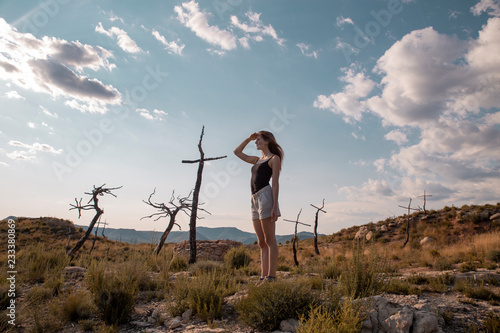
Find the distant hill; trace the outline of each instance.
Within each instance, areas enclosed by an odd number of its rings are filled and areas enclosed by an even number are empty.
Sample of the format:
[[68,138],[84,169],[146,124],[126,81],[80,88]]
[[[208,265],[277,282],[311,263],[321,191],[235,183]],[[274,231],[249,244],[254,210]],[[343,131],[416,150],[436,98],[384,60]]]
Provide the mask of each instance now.
[[10,220],[10,219],[14,220],[18,217],[13,216],[9,216],[3,219],[4,220]]
[[[219,227],[215,228],[201,227],[197,227],[197,240],[215,240],[226,239],[240,242],[244,244],[250,244],[258,240],[254,233],[245,232],[234,227]],[[133,229],[128,229],[122,228],[116,229],[107,227],[104,233],[107,238],[113,240],[131,243],[156,243],[164,231],[140,231]],[[171,231],[167,239],[167,243],[178,243],[189,239],[189,231]],[[276,237],[278,242],[285,243],[291,239],[294,235],[277,235]],[[298,235],[300,239],[307,239],[313,237],[313,233],[307,232],[300,232]],[[85,230],[87,230],[88,226],[81,225],[77,225],[77,227],[81,227]],[[98,230],[98,236],[102,236],[102,231]]]

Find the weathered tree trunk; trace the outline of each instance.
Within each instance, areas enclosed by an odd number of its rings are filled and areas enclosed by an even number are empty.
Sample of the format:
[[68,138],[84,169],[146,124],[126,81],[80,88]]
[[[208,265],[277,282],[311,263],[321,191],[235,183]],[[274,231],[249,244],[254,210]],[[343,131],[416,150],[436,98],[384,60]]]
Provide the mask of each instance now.
[[97,206],[97,197],[95,200],[96,214],[92,220],[87,230],[80,240],[79,240],[73,248],[68,252],[68,256],[73,256],[83,245],[88,238],[92,231],[94,226],[97,222],[99,218],[104,212],[103,210],[98,207]]
[[228,156],[224,156],[213,158],[205,158],[205,156],[202,147],[202,141],[204,133],[204,127],[203,125],[198,147],[200,154],[200,159],[193,161],[182,160],[182,163],[199,163],[198,167],[197,178],[193,194],[193,201],[191,210],[190,223],[190,256],[189,263],[196,263],[196,227],[197,213],[199,201],[199,193],[201,188],[202,178],[202,174],[205,161],[217,160],[218,159],[226,158]]
[[315,216],[314,233],[314,242],[315,254],[318,255],[320,254],[318,246],[318,239],[317,241],[318,236],[317,232],[318,222],[318,215],[319,211],[317,211]]
[[311,206],[312,206],[317,209],[315,216],[314,233],[314,244],[316,256],[320,254],[318,246],[318,242],[317,237],[318,237],[317,233],[318,221],[319,210],[325,213],[327,212],[323,210],[324,206],[324,203],[325,199],[323,199],[323,203],[321,207],[317,207],[311,204]]
[[176,211],[170,215],[170,221],[168,226],[162,235],[159,242],[156,247],[153,253],[156,255],[158,255],[162,248],[165,242],[175,223],[176,214],[178,210]]

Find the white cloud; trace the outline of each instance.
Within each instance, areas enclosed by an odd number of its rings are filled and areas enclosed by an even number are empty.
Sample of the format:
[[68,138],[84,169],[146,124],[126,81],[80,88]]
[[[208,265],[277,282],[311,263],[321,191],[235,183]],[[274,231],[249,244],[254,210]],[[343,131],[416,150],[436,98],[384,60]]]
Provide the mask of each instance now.
[[475,15],[479,15],[484,12],[486,12],[490,15],[495,16],[500,16],[500,1],[498,0],[480,0],[476,5],[471,8],[471,12]]
[[248,45],[248,40],[252,40],[258,42],[263,41],[265,36],[270,36],[278,45],[283,46],[285,42],[285,39],[278,37],[276,32],[272,25],[264,25],[260,17],[261,13],[257,13],[250,11],[245,14],[249,20],[248,23],[241,22],[236,15],[231,16],[231,24],[236,27],[243,31],[247,40],[245,40],[243,46]]
[[[426,28],[409,33],[391,46],[378,60],[374,71],[381,77],[377,83],[363,75],[357,76],[356,71],[352,67],[341,79],[346,82],[343,89],[328,96],[319,95],[314,103],[315,107],[330,110],[351,122],[361,121],[363,113],[371,113],[379,117],[384,124],[397,127],[385,135],[385,139],[395,141],[400,147],[389,156],[377,159],[373,164],[380,178],[368,181],[361,186],[347,187],[340,189],[348,201],[329,205],[346,208],[346,215],[364,217],[383,211],[377,205],[389,211],[397,202],[387,205],[387,196],[393,201],[400,201],[406,197],[417,198],[425,190],[432,195],[432,203],[438,207],[455,204],[495,202],[500,194],[500,87],[500,36],[500,18],[493,17],[488,19],[476,38],[461,40],[457,37],[439,33],[432,28]],[[407,129],[420,132],[418,142],[402,147],[408,142]],[[370,96],[371,90],[377,84],[382,91]],[[356,210],[356,202],[363,202],[363,207]]]
[[316,60],[318,56],[318,52],[313,50],[314,51],[309,51],[310,47],[310,46],[304,43],[298,43],[297,45],[300,49],[303,55],[307,56],[308,57],[314,57]]
[[13,90],[14,91],[9,91],[5,93],[5,96],[10,99],[20,99],[25,100],[25,97],[21,96],[17,91]]
[[7,167],[8,166],[10,165],[4,162],[1,162],[0,160],[0,165],[3,166]]
[[119,28],[114,26],[107,30],[103,27],[101,22],[99,22],[95,29],[96,32],[103,34],[111,38],[116,38],[118,46],[123,50],[128,53],[138,53],[143,51],[136,43],[128,34],[127,32]]
[[409,140],[408,139],[405,133],[404,133],[400,130],[392,130],[383,137],[387,140],[390,140],[395,142],[399,145],[401,145],[407,142]]
[[58,118],[58,115],[55,113],[50,112],[48,109],[41,105],[40,104],[40,108],[41,108],[43,113],[48,116],[54,118]]
[[139,108],[135,110],[143,117],[149,120],[156,120],[160,121],[164,120],[168,113],[164,111],[156,109],[152,110],[154,111],[152,112],[144,108]]
[[90,113],[98,113],[105,114],[108,110],[107,106],[100,102],[96,100],[97,101],[90,101],[86,103],[81,103],[74,99],[65,102],[65,105],[71,108],[79,111],[83,113],[89,112]]
[[49,153],[57,155],[62,153],[64,151],[61,149],[56,149],[49,145],[45,144],[35,143],[31,145],[27,144],[17,141],[12,140],[7,143],[11,146],[21,148],[25,150],[17,150],[10,153],[7,153],[7,157],[11,159],[18,160],[24,160],[29,161],[36,160],[36,156],[38,152]]
[[54,97],[63,97],[76,99],[83,103],[97,101],[103,105],[112,104],[119,104],[121,100],[121,95],[113,86],[104,84],[98,80],[87,77],[77,73],[86,68],[96,70],[103,68],[110,70],[114,67],[107,60],[113,56],[110,52],[102,48],[45,36],[39,39],[28,33],[20,33],[0,17],[0,79],[5,80],[22,88],[33,91],[47,93]]
[[209,25],[208,20],[209,15],[204,13],[199,10],[199,5],[194,1],[190,1],[174,7],[174,11],[176,12],[178,20],[187,27],[191,29],[197,36],[212,45],[218,46],[223,50],[231,50],[237,47],[235,35],[234,37],[231,32],[221,29],[216,26]]
[[338,16],[336,19],[336,25],[339,27],[341,27],[345,25],[346,24],[354,25],[354,24],[351,18],[345,18],[342,16]]
[[318,108],[323,109],[328,109],[334,113],[344,115],[344,119],[346,122],[359,121],[362,117],[362,113],[367,111],[366,102],[362,101],[362,99],[367,97],[375,86],[375,83],[370,79],[365,76],[363,72],[355,73],[355,69],[352,67],[348,69],[344,69],[345,75],[339,79],[347,83],[342,92],[334,93],[329,96],[321,95],[318,96],[313,105]]
[[36,128],[36,124],[32,122],[28,122],[27,125],[28,127],[33,129]]
[[153,36],[164,45],[166,50],[171,54],[175,54],[182,55],[182,52],[185,46],[184,44],[177,44],[181,41],[180,40],[168,42],[165,37],[161,35],[158,31],[154,30],[153,29],[152,34]]

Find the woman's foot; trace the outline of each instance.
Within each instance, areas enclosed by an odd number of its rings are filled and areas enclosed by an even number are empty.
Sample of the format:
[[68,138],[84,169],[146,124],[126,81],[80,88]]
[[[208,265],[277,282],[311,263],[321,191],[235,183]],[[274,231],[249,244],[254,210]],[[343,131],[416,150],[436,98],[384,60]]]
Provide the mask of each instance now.
[[274,276],[266,276],[265,279],[266,282],[274,282],[276,281],[276,277]]
[[266,277],[260,277],[257,283],[256,282],[256,286],[259,286],[265,282],[266,282]]

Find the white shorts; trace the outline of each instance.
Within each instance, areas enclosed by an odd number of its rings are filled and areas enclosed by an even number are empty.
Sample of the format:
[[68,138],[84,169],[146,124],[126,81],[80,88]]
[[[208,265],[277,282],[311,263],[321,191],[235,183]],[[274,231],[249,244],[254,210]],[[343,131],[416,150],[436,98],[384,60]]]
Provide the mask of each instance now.
[[[252,194],[251,203],[252,220],[262,220],[271,217],[272,213],[273,205],[273,197],[271,185],[267,185],[256,193]],[[278,206],[278,216],[282,216],[281,215],[280,211]]]

